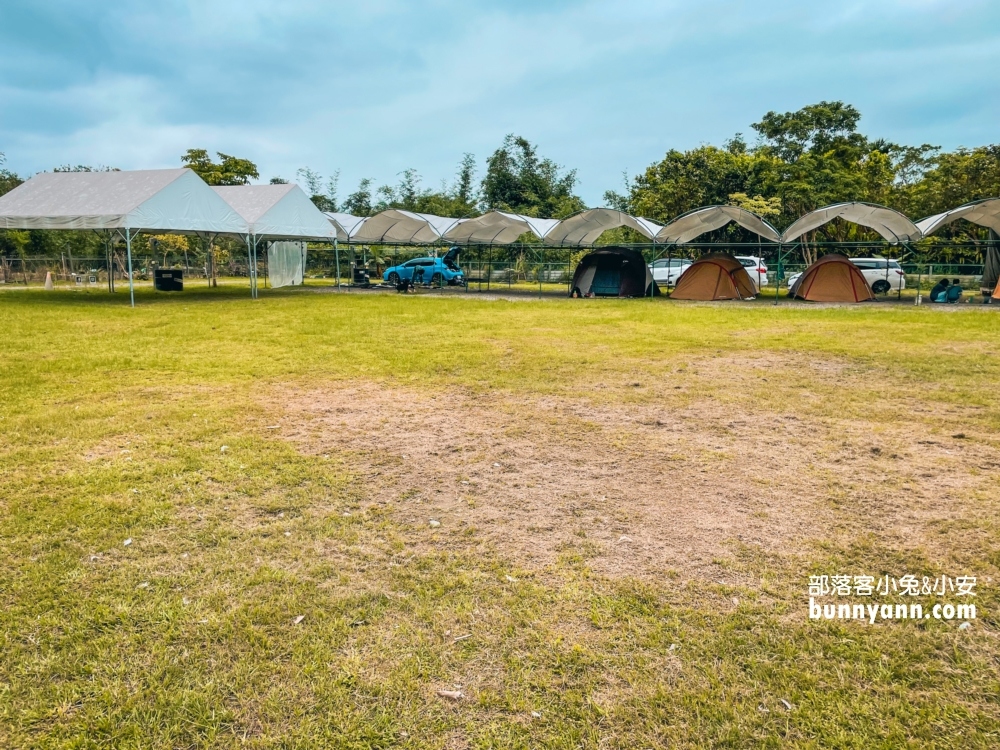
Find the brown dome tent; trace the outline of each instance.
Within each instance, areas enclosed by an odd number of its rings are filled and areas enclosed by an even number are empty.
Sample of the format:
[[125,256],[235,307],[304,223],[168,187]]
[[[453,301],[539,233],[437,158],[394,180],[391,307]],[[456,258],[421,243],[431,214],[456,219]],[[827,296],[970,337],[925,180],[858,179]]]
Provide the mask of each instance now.
[[586,255],[580,262],[574,275],[570,294],[580,296],[638,297],[651,295],[660,296],[660,290],[653,280],[652,276],[641,253],[633,249],[618,247],[605,247]]
[[806,270],[789,290],[790,296],[816,302],[851,302],[874,301],[875,297],[869,284],[859,269],[844,255],[832,253],[821,257]]
[[713,253],[696,261],[683,272],[678,280],[671,298],[676,299],[709,301],[753,298],[757,293],[753,282],[743,266],[734,256],[726,253]]

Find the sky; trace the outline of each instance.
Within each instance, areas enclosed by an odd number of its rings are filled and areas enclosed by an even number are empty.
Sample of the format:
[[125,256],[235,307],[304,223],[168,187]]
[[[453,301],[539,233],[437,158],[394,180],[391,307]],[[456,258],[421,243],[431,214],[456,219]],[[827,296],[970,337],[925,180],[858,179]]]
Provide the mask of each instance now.
[[475,153],[481,178],[486,158],[509,132],[524,136],[560,165],[577,170],[579,193],[590,206],[601,205],[604,190],[623,190],[623,171],[632,177],[671,150],[722,143],[740,131],[753,143],[752,124],[768,111],[789,111],[823,100],[844,100],[862,111],[861,131],[909,146],[929,143],[949,149],[1000,142],[1000,3],[995,0],[700,0],[619,0],[615,2],[436,0],[356,0],[350,3],[313,0],[0,0],[0,152],[6,153],[6,168],[26,176],[64,164],[106,165],[124,169],[176,167],[189,147],[249,158],[260,167],[262,182],[276,175],[291,180],[305,166],[327,177],[339,169],[341,199],[365,176],[380,184],[398,182],[402,169],[415,168],[428,188],[452,182],[463,153]]

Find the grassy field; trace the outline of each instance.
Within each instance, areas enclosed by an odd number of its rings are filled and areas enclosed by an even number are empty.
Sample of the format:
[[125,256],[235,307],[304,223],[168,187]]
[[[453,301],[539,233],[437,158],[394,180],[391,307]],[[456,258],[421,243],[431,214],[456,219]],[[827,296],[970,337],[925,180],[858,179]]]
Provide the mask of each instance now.
[[[1000,571],[1000,310],[981,307],[830,306],[531,299],[268,290],[254,303],[240,287],[166,295],[140,288],[132,311],[123,292],[0,290],[0,748],[337,748],[1000,747],[1000,659],[996,579]],[[976,575],[978,618],[962,630],[957,621],[833,622],[808,620],[808,576],[839,573],[902,576]]]

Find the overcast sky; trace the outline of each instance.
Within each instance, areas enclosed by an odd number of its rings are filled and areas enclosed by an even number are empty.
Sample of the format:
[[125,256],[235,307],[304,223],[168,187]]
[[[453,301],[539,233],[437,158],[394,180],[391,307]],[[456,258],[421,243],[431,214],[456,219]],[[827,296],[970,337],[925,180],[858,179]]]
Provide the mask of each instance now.
[[395,183],[403,168],[416,168],[429,188],[452,179],[464,151],[475,153],[480,166],[508,132],[525,136],[559,164],[579,169],[580,193],[590,205],[600,205],[603,192],[662,157],[667,150],[720,142],[742,131],[752,140],[751,123],[770,110],[787,111],[822,100],[842,99],[861,109],[863,132],[907,144],[931,143],[949,148],[1000,142],[1000,3],[995,0],[717,0],[519,1],[490,3],[473,0],[324,2],[320,0],[99,0],[0,0],[0,147],[11,169],[25,176],[66,163],[136,168],[178,167],[182,152],[194,146],[250,158],[261,167],[261,177],[291,177],[306,165],[325,175],[340,169],[342,198],[364,177]]

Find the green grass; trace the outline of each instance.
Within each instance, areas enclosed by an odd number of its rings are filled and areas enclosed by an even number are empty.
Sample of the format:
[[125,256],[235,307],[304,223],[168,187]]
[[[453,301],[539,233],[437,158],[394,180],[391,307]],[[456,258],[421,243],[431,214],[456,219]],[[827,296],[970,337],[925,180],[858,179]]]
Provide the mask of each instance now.
[[[273,396],[286,382],[305,387],[355,381],[611,401],[671,398],[683,406],[710,394],[734,405],[753,397],[766,415],[799,403],[805,419],[869,414],[874,399],[889,420],[920,407],[930,430],[967,431],[984,449],[997,450],[1000,310],[746,304],[696,305],[665,301],[544,301],[278,291],[252,303],[244,288],[192,289],[174,297],[139,289],[137,308],[97,290],[0,292],[0,748],[389,747],[995,747],[1000,745],[1000,660],[995,582],[1000,562],[996,493],[980,497],[982,512],[940,521],[941,545],[926,550],[880,534],[836,535],[804,556],[734,546],[723,564],[737,583],[600,577],[589,568],[583,542],[549,569],[531,569],[499,553],[470,555],[461,544],[414,548],[410,532],[389,510],[365,509],[350,457],[309,455],[264,429],[273,417]],[[827,624],[805,619],[807,574],[845,568],[978,574],[980,619],[966,632],[951,623]],[[845,391],[805,370],[763,383],[750,395],[720,381],[698,381],[682,392],[618,388],[633,380],[656,383],[705,357],[742,353],[832,357],[856,374]],[[457,683],[468,697],[455,705],[434,694]],[[760,440],[781,428],[762,418]],[[982,469],[997,488],[997,466]]]

